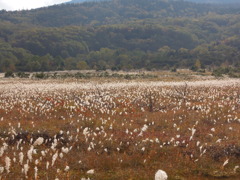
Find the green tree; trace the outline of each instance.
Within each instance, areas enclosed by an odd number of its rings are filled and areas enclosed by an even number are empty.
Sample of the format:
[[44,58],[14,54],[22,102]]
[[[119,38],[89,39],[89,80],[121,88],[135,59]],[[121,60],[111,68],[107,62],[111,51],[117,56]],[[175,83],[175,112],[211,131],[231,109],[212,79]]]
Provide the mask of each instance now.
[[84,70],[89,69],[89,67],[87,63],[85,63],[87,62],[82,60],[77,63],[77,68],[80,70]]

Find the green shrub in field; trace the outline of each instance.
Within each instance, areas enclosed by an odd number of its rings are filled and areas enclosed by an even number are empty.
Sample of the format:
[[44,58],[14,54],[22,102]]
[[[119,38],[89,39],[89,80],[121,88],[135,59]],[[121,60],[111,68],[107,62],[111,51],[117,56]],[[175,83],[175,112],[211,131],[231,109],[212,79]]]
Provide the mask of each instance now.
[[43,73],[37,73],[35,74],[35,78],[40,79],[44,79],[48,78],[48,75],[42,72]]
[[7,71],[4,76],[6,78],[14,77],[14,73],[11,71]]
[[215,69],[212,74],[213,76],[218,77],[222,77],[223,75],[227,75],[232,78],[238,78],[240,77],[239,75],[239,71],[240,73],[239,69],[230,67],[224,67],[226,68],[221,67],[216,69]]
[[29,78],[30,74],[28,74],[24,72],[20,72],[16,73],[16,76],[20,78]]

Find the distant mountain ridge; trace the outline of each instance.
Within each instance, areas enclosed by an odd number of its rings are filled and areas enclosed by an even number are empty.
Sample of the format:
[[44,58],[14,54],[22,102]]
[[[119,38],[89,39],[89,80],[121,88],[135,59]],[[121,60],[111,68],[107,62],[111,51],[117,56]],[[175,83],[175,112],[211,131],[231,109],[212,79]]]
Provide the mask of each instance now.
[[[236,3],[240,3],[240,1],[238,0],[178,0],[181,1],[186,1],[198,3],[207,3],[222,4]],[[68,2],[69,3],[76,3],[91,2],[95,2],[108,1],[112,1],[110,0],[73,0]],[[147,1],[149,0],[145,0]]]
[[189,2],[183,1],[178,1],[170,0],[166,1],[162,0],[118,0],[108,1],[104,0],[101,2],[94,2],[75,4],[72,3],[62,4],[45,8],[36,9],[28,11],[18,12],[0,13],[0,19],[18,23],[26,22],[27,21],[36,25],[52,27],[56,27],[74,25],[96,25],[119,24],[129,21],[144,19],[154,19],[168,17],[189,17],[202,16],[206,14],[211,11],[226,11],[220,9],[216,10],[215,6],[210,6],[206,4],[197,4]]
[[111,1],[109,0],[73,0],[66,3],[77,3],[90,2],[96,2],[107,1]]
[[208,3],[221,4],[240,3],[240,1],[238,0],[184,0],[186,1],[198,3]]

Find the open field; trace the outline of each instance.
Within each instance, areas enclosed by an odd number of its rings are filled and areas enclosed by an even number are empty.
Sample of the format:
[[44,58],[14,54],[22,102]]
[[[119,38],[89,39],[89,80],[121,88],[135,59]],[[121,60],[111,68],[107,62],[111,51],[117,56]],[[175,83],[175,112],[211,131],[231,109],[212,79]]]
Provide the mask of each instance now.
[[231,179],[240,179],[240,79],[234,79],[167,82],[153,80],[153,81],[126,80],[110,82],[80,80],[42,80],[0,79],[0,173],[1,179],[69,179],[81,179],[88,178],[97,180],[102,179],[154,179],[155,172],[159,169],[166,171],[170,179],[214,179],[218,178]]

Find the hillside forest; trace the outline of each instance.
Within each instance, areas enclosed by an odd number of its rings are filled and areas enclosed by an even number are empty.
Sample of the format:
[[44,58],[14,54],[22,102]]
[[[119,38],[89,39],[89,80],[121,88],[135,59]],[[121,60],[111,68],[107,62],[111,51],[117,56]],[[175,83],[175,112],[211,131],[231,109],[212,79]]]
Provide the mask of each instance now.
[[13,11],[0,10],[0,72],[13,71],[25,71],[29,72],[42,71],[73,70],[93,69],[100,70],[110,69],[115,70],[145,69],[152,70],[180,68],[188,68],[193,70],[206,69],[212,70],[221,67],[229,67],[240,68],[240,5],[222,4],[209,4],[189,2],[180,0],[111,0],[113,1],[90,2],[86,2],[78,4],[73,4],[69,3],[31,10]]

